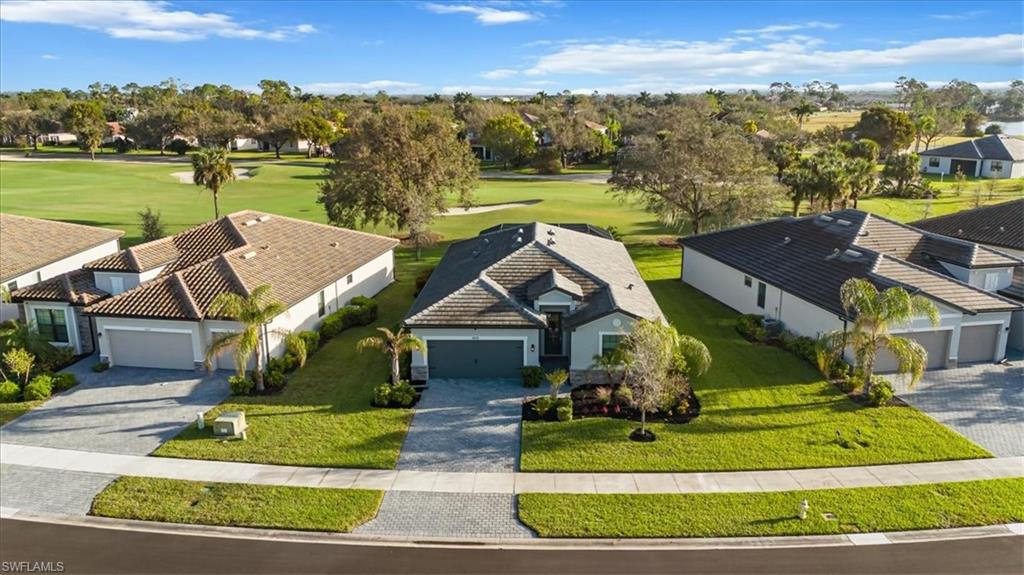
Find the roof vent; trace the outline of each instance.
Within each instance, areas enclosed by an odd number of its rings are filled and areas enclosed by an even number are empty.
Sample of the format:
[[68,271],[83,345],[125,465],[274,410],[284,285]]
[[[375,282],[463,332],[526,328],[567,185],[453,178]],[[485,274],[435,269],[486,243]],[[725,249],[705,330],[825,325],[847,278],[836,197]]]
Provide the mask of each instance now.
[[331,247],[336,248],[340,247],[340,243],[337,241],[333,241],[329,243]]
[[819,219],[826,222],[831,222],[835,220],[830,216],[823,214],[819,216]]
[[256,219],[250,219],[252,220],[248,220],[243,223],[244,226],[252,226],[257,224],[258,223]]
[[549,229],[547,232],[548,235],[550,236],[554,236],[555,234],[555,233],[554,229]]
[[524,232],[523,228],[518,228],[517,232],[518,234],[522,234]]
[[783,245],[787,245],[791,243],[792,239],[790,238],[792,237],[786,236],[783,241],[782,243]]
[[549,238],[547,241],[547,245],[550,246],[555,245],[556,242],[555,241],[553,238]]
[[260,246],[260,249],[263,250],[268,250],[270,247],[269,243],[264,245]]
[[523,239],[521,236],[517,236],[515,239],[515,242],[518,243],[522,243]]
[[853,224],[849,220],[839,219],[836,223],[839,225],[847,227],[851,226]]
[[835,258],[839,256],[841,251],[837,248],[835,248],[832,253],[825,258],[826,260],[830,260]]
[[632,290],[634,286],[634,284],[633,283],[629,283],[626,287],[627,290]]
[[1001,233],[1005,232],[1005,228],[1004,226],[1000,226],[998,230]]
[[854,250],[850,249],[846,249],[844,252],[844,256],[851,258],[860,258],[862,254],[861,252]]
[[869,236],[869,231],[866,229],[862,230],[858,233],[858,236],[862,237],[866,237]]
[[483,242],[485,245],[489,245],[490,241],[489,238],[485,238],[484,237]]
[[246,260],[254,258],[257,254],[255,251],[251,251],[245,253],[241,256],[243,260]]
[[259,217],[256,219],[260,222],[265,222],[271,219],[271,216],[267,215],[263,215]]
[[473,250],[472,253],[472,257],[475,258],[480,254],[480,251],[478,250]]
[[963,235],[963,230],[961,229],[957,229],[957,235]]

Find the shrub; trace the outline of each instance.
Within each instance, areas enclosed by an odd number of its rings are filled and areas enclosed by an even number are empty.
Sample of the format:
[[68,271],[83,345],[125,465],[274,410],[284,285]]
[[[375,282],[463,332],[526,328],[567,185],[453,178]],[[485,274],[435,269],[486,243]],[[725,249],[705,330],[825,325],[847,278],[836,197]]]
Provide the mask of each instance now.
[[764,342],[767,338],[767,333],[762,324],[763,316],[752,314],[746,314],[740,316],[737,320],[736,329],[746,340],[757,342]]
[[72,348],[68,347],[53,347],[53,352],[49,357],[43,358],[39,357],[39,365],[43,370],[52,371],[58,370],[71,363],[74,358],[74,352]]
[[402,380],[390,390],[390,400],[404,407],[410,407],[415,402],[416,396],[415,390],[408,381]]
[[317,331],[307,330],[297,332],[297,335],[304,343],[306,347],[307,355],[311,355],[319,348],[320,340],[320,335]]
[[541,147],[534,156],[532,164],[539,174],[560,174],[562,171],[561,157],[559,151],[553,147]]
[[97,373],[104,372],[108,370],[110,366],[108,362],[98,362],[91,367],[92,371]]
[[783,344],[788,350],[809,362],[815,363],[817,355],[817,341],[813,338],[801,336],[794,337],[790,334],[783,338]]
[[415,286],[414,297],[419,295],[423,288],[426,284],[435,268],[432,267],[431,268],[425,269],[418,273],[415,279]]
[[264,384],[267,390],[278,390],[283,388],[286,384],[286,380],[284,372],[277,370],[269,370],[265,373],[264,380]]
[[278,371],[282,373],[287,373],[295,370],[298,366],[298,359],[294,354],[287,353],[280,357],[271,358],[267,363],[267,371]]
[[54,392],[61,392],[69,389],[78,384],[76,376],[72,373],[66,372],[52,374]]
[[840,380],[838,385],[841,390],[846,393],[851,393],[855,391],[863,385],[863,379],[860,377],[856,375]]
[[374,388],[372,403],[375,406],[382,407],[386,407],[390,402],[392,386],[388,383],[383,383]]
[[572,405],[561,405],[556,408],[556,413],[558,421],[571,421],[573,417],[572,409]]
[[600,405],[605,406],[610,405],[612,398],[612,388],[605,386],[596,387],[594,396],[596,400]]
[[521,368],[521,372],[523,381],[523,386],[527,388],[538,388],[543,383],[545,376],[543,369],[539,366],[525,366]]
[[248,395],[252,390],[255,384],[253,380],[246,376],[236,375],[229,376],[228,381],[230,389],[233,395]]
[[125,138],[118,138],[113,141],[112,146],[117,154],[123,154],[135,148],[134,144],[130,141]]
[[830,367],[829,373],[830,379],[850,379],[851,366],[842,359],[836,359]]
[[17,401],[21,394],[21,390],[19,386],[16,382],[5,380],[0,385],[0,403],[8,403]]
[[888,380],[879,377],[874,379],[873,384],[869,392],[868,399],[871,405],[877,407],[886,405],[894,396],[892,385]]
[[39,375],[32,379],[30,383],[26,385],[23,391],[23,396],[24,400],[29,401],[47,399],[52,395],[53,389],[53,381],[51,377],[47,375]]
[[320,337],[325,340],[334,337],[350,327],[368,325],[376,321],[378,309],[376,301],[362,296],[357,296],[350,301],[348,305],[329,315],[322,322],[320,328]]
[[172,152],[180,156],[185,154],[192,148],[186,140],[180,138],[176,138],[167,145],[167,149]]
[[549,396],[543,396],[536,399],[534,406],[534,410],[537,414],[539,416],[543,418],[550,410],[554,403]]
[[632,391],[628,386],[622,385],[615,389],[613,396],[615,403],[620,406],[627,407],[632,406],[633,402],[633,395]]

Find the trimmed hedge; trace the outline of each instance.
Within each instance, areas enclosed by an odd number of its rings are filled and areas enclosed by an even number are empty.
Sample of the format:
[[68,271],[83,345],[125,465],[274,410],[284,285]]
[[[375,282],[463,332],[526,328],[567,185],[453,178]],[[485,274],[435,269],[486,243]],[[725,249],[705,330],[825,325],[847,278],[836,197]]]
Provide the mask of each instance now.
[[319,329],[320,339],[326,341],[336,336],[350,327],[369,325],[376,321],[378,314],[378,306],[375,300],[362,296],[358,296],[351,299],[348,305],[329,315],[322,322]]
[[0,403],[9,403],[18,401],[21,394],[20,386],[14,381],[6,380],[0,383]]

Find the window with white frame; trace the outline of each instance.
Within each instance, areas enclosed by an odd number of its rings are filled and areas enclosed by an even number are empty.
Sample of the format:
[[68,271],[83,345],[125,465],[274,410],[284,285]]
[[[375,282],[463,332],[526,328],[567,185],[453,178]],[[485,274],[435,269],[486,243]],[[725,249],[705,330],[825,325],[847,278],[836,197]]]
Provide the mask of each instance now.
[[325,293],[322,289],[318,294],[317,307],[318,305],[318,317],[323,317],[326,312],[326,304]]
[[44,337],[50,342],[65,343],[69,343],[69,337],[65,310],[61,309],[47,308],[37,308],[35,312],[36,327],[39,334]]
[[348,284],[352,284],[354,280],[353,274],[348,274],[346,278],[346,283]]
[[1003,163],[1000,161],[992,161],[990,165],[990,171],[993,172],[1002,172],[1003,167]]
[[928,163],[929,167],[934,168],[938,168],[940,165],[940,159],[936,157],[930,157],[928,161]]
[[744,276],[744,283],[745,287],[751,287],[752,285],[752,280],[751,276]]

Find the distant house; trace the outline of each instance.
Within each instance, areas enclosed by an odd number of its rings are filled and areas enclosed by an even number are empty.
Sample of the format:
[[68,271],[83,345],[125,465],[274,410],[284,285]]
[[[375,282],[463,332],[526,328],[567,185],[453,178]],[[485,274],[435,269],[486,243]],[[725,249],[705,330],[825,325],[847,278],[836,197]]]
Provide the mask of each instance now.
[[[276,330],[291,331],[316,329],[324,317],[358,296],[373,296],[394,280],[393,250],[399,242],[390,238],[259,212],[242,210],[174,235],[139,245],[90,261],[80,268],[12,293],[13,300],[23,304],[27,314],[54,344],[73,348],[78,355],[98,351],[101,359],[113,365],[188,370],[203,366],[206,349],[217,335],[242,329],[236,320],[211,314],[211,304],[218,294],[230,292],[245,296],[260,285],[270,285],[272,297],[288,308],[268,323],[266,347],[261,351],[266,357],[283,355],[284,345]],[[216,361],[219,368],[233,369],[233,359],[227,353]]]
[[1003,178],[1024,178],[1024,141],[1003,135],[992,135],[920,152],[921,169],[924,173],[954,175],[959,171],[970,177]]
[[[973,363],[996,362],[1005,358],[1013,315],[1021,310],[1021,303],[999,293],[1010,285],[1013,270],[1022,265],[1021,259],[969,242],[920,230],[862,211],[849,209],[825,214],[779,219],[683,238],[683,281],[741,313],[756,314],[781,322],[784,328],[799,335],[816,338],[827,332],[847,330],[852,316],[841,306],[840,289],[844,282],[853,278],[865,279],[881,290],[898,286],[931,300],[940,312],[941,322],[936,328],[921,316],[906,325],[892,326],[892,331],[919,343],[928,351],[928,369],[939,369]],[[875,366],[879,372],[895,371],[897,364],[892,355],[882,351]]]
[[609,135],[609,128],[605,125],[587,120],[583,122],[588,128],[602,135],[607,136]]
[[123,140],[127,141],[129,140],[125,135],[123,126],[118,122],[105,122],[108,128],[107,133],[102,140],[102,145],[109,145],[119,140]]
[[[7,293],[36,284],[67,272],[78,269],[87,262],[117,252],[122,231],[0,213],[0,284]],[[0,320],[11,319],[19,315],[18,305],[5,304],[0,310]]]

